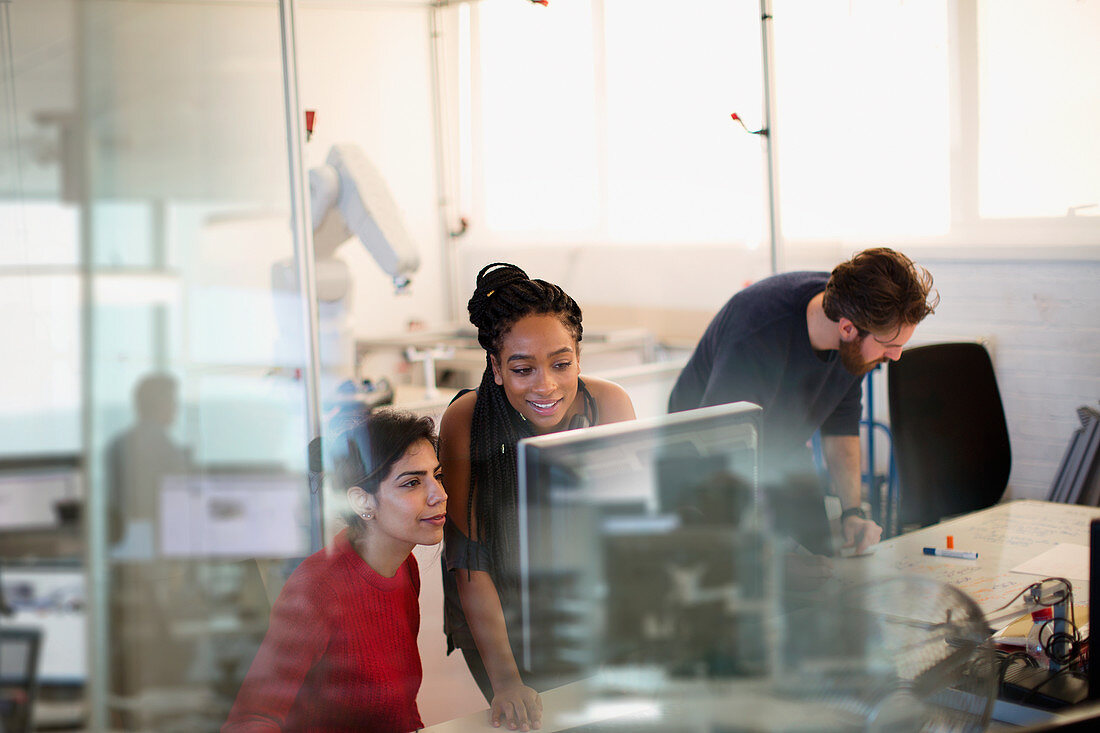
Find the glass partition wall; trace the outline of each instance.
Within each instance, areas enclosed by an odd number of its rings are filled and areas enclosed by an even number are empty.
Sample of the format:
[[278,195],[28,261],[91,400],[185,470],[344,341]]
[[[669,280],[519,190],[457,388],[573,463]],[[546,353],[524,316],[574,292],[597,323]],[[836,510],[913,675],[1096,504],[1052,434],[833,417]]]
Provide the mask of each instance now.
[[[46,0],[0,4],[4,19],[2,179],[4,340],[2,411],[4,459],[77,454],[84,479],[75,512],[35,527],[4,527],[2,556],[7,575],[21,578],[44,569],[33,538],[53,549],[48,563],[81,570],[87,591],[67,606],[78,629],[86,629],[86,657],[64,686],[45,684],[38,712],[49,717],[52,703],[63,697],[94,730],[218,730],[266,628],[269,607],[294,562],[318,543],[306,465],[312,413],[310,328],[295,254],[310,245],[294,232],[302,177],[286,110],[296,108],[292,74],[284,78],[283,2],[157,2]],[[63,640],[47,632],[43,660],[60,653]]]

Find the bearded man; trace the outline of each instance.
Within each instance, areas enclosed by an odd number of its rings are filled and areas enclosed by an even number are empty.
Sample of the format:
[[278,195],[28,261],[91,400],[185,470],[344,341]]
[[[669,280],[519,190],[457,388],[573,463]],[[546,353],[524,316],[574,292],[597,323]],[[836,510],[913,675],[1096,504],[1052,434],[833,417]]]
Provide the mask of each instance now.
[[904,255],[888,248],[873,248],[860,252],[830,272],[791,272],[768,277],[735,294],[710,323],[670,395],[669,412],[745,400],[762,406],[761,481],[781,493],[814,473],[808,442],[820,429],[822,449],[834,491],[842,504],[840,527],[844,545],[862,552],[880,539],[883,530],[862,511],[859,423],[862,413],[862,376],[883,362],[898,359],[918,324],[933,311],[938,302],[929,273]]

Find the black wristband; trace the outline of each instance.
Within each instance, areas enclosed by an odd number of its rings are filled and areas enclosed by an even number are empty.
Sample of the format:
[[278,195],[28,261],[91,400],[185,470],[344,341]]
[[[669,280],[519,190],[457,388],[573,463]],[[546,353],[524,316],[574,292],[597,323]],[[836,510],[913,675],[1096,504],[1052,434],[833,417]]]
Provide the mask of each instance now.
[[859,517],[861,519],[867,519],[867,515],[861,507],[856,506],[843,510],[840,516],[840,521],[843,523],[848,517],[855,516]]

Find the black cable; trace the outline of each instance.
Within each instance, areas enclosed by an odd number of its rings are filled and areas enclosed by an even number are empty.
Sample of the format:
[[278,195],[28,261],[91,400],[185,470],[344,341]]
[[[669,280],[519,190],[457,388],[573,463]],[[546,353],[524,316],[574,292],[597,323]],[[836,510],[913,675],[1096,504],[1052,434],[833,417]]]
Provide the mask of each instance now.
[[[1083,647],[1083,643],[1079,637],[1079,631],[1073,619],[1058,619],[1052,618],[1044,621],[1040,626],[1038,634],[1038,639],[1040,647],[1047,657],[1059,665],[1069,665],[1078,659]],[[1053,628],[1056,623],[1066,624],[1069,630],[1054,632]],[[1044,635],[1048,628],[1052,630],[1044,639]],[[1069,597],[1072,601],[1072,592]]]
[[1005,682],[1005,678],[1007,674],[1008,670],[1017,659],[1022,660],[1025,666],[1038,669],[1039,664],[1031,655],[1024,651],[1015,651],[1010,653],[998,652],[998,655],[1002,657],[998,675],[997,690],[1002,692]]

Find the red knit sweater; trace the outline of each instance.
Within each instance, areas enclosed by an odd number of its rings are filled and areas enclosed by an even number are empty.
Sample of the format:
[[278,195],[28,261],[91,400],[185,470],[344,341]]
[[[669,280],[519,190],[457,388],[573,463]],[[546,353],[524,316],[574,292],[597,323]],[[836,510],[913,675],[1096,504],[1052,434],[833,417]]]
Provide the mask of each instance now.
[[291,575],[272,610],[269,628],[222,731],[228,733],[251,731],[309,731],[313,732],[360,731],[405,733],[422,727],[415,700],[423,675],[417,647],[419,624],[419,573],[415,558],[411,554],[392,579],[380,576],[353,550],[344,531],[337,536],[333,548],[322,550],[307,558]]

